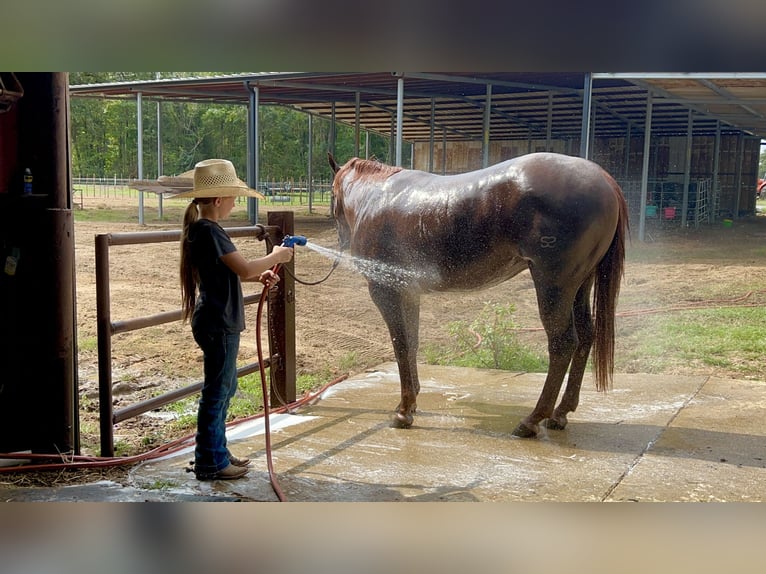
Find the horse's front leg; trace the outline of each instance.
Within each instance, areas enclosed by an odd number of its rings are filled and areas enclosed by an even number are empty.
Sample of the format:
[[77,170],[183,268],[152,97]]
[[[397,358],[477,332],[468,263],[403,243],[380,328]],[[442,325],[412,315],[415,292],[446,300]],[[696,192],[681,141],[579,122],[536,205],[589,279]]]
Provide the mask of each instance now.
[[399,371],[401,388],[401,400],[396,410],[394,426],[405,429],[412,425],[416,408],[416,399],[420,389],[417,367],[417,355],[419,340],[419,310],[420,298],[418,293],[406,292],[372,282],[368,285],[370,294],[388,327]]

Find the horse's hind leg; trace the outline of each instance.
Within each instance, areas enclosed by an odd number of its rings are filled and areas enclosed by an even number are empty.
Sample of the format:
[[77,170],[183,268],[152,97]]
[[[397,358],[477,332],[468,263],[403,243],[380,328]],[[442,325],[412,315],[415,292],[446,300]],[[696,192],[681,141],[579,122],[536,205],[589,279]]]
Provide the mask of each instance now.
[[543,389],[534,410],[522,420],[512,434],[526,439],[537,436],[539,422],[552,416],[555,404],[566,372],[571,360],[577,341],[573,320],[572,303],[574,295],[555,287],[541,288],[535,279],[541,320],[548,337],[549,366]]
[[388,327],[399,371],[401,387],[401,401],[397,407],[393,425],[402,428],[406,428],[412,425],[416,408],[416,398],[420,388],[417,367],[417,354],[419,342],[419,295],[397,290],[374,283],[369,283],[369,291],[372,299],[381,313]]
[[581,386],[588,359],[594,338],[593,325],[591,316],[590,297],[593,280],[589,280],[579,289],[575,299],[574,308],[574,320],[578,343],[573,355],[566,387],[561,401],[545,424],[548,429],[563,430],[567,424],[567,414],[575,411],[578,405]]

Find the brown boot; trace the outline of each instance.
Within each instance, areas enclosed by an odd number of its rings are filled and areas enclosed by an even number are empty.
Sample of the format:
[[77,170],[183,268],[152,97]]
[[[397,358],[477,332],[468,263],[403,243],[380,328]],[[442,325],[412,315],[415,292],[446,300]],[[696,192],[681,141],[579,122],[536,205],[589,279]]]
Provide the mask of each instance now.
[[230,464],[223,469],[212,474],[196,474],[197,480],[231,480],[240,478],[246,475],[249,469],[237,466]]
[[229,462],[233,465],[239,467],[248,467],[252,461],[248,458],[242,457],[242,458],[229,454]]

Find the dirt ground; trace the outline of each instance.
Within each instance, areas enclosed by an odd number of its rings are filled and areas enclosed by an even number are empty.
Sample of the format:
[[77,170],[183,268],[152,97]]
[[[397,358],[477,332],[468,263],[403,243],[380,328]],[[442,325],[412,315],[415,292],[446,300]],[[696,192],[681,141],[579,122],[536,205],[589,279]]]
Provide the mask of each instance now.
[[[637,224],[633,230],[618,312],[627,313],[638,310],[656,310],[687,303],[713,299],[729,299],[757,289],[762,305],[766,296],[766,216],[737,220],[733,228],[714,226],[686,230],[650,222],[646,243],[639,242]],[[318,373],[327,381],[346,372],[358,372],[394,358],[385,325],[369,297],[363,277],[349,267],[341,266],[324,282],[315,286],[296,285],[296,332],[299,373]],[[112,339],[115,403],[118,407],[202,380],[201,354],[192,339],[189,326],[173,323],[117,335]],[[180,228],[178,223],[131,224],[78,221],[75,225],[79,376],[83,451],[98,447],[98,379],[96,338],[95,235],[106,233],[133,232]],[[112,247],[110,251],[111,305],[112,320],[125,320],[179,309],[180,303],[177,242]],[[449,322],[474,320],[487,302],[514,303],[522,342],[544,354],[545,344],[537,313],[534,289],[529,274],[525,272],[505,284],[472,293],[435,294],[424,297],[421,312],[421,347],[449,343]],[[294,230],[316,244],[330,248],[337,247],[336,233],[325,207],[312,214],[297,210]],[[144,416],[117,425],[114,437],[142,449],[153,445],[165,422]],[[635,357],[623,357],[635,342],[631,335],[644,318],[627,316],[618,320],[616,359],[618,372],[649,372]],[[333,261],[307,248],[297,247],[294,270],[299,278],[310,282],[325,276]],[[256,304],[246,307],[248,329],[243,333],[239,365],[256,362]],[[683,357],[663,367],[666,372],[742,376]],[[234,239],[239,248],[248,258],[265,254],[265,244],[255,239]],[[260,221],[266,222],[266,211],[283,211],[285,207],[261,204]],[[245,284],[245,294],[260,294],[259,284]],[[224,225],[244,225],[239,220]]]

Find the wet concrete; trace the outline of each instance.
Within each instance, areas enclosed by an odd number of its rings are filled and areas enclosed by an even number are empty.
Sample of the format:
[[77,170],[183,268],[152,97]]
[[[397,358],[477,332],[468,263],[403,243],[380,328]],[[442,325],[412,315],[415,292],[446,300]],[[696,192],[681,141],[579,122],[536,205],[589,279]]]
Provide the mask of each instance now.
[[[542,428],[538,439],[519,439],[510,435],[520,420],[534,408],[545,374],[523,374],[450,367],[420,366],[421,388],[414,426],[408,430],[391,428],[391,415],[400,395],[396,364],[388,363],[330,388],[319,401],[296,414],[275,416],[272,423],[273,462],[282,491],[290,501],[766,501],[766,435],[763,429],[766,400],[766,382],[718,379],[701,376],[615,375],[614,390],[599,394],[586,379],[579,406],[563,432]],[[6,500],[37,500],[276,501],[267,470],[261,421],[229,431],[230,448],[236,455],[254,458],[248,477],[234,481],[200,482],[184,470],[191,458],[190,451],[141,464],[132,470],[130,488],[108,483],[51,489],[27,489],[2,493]]]

